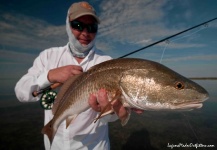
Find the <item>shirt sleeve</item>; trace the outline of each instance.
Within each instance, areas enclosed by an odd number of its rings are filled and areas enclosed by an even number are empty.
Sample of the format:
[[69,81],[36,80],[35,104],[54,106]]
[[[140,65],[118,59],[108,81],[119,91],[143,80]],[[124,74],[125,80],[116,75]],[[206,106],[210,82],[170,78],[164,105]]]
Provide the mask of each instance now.
[[23,76],[17,83],[15,87],[15,94],[19,101],[24,102],[31,102],[38,101],[40,97],[40,95],[36,97],[34,97],[32,96],[32,92],[37,90],[42,89],[51,84],[48,80],[47,77],[49,69],[48,71],[46,68],[46,64],[45,66],[47,60],[46,53],[44,52],[40,54],[35,60],[32,67],[28,70],[28,73]]

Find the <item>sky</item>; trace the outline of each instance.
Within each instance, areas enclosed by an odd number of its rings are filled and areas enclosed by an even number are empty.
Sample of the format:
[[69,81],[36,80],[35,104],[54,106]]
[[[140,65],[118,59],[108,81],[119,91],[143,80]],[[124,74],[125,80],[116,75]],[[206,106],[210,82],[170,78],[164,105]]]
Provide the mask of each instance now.
[[[101,21],[96,42],[96,47],[114,58],[120,57],[128,53],[148,45],[186,29],[209,20],[217,17],[217,1],[213,0],[89,0],[88,2],[94,7]],[[38,56],[40,52],[51,47],[63,46],[67,44],[68,39],[65,28],[66,13],[71,4],[79,1],[65,0],[0,0],[0,91],[0,95],[14,94],[14,87],[16,83],[28,70],[32,65],[34,59]],[[159,62],[187,77],[217,77],[217,19],[207,24],[168,40],[127,57],[131,57],[147,59]]]

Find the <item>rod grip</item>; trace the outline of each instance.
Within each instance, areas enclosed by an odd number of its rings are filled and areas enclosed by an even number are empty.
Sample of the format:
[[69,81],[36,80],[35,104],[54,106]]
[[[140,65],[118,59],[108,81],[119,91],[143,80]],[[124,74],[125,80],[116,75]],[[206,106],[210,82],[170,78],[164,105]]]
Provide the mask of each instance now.
[[41,89],[38,91],[34,91],[32,92],[32,96],[35,97],[39,95],[48,90],[51,90],[56,88],[62,85],[62,83],[56,83],[52,84],[47,87],[43,89]]

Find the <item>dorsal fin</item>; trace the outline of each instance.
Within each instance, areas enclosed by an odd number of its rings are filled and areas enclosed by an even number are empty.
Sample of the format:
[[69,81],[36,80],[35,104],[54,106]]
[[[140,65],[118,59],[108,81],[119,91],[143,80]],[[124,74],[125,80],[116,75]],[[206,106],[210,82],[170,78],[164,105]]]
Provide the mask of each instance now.
[[66,81],[65,82],[60,89],[60,90],[57,95],[57,97],[54,102],[52,110],[52,111],[54,115],[57,110],[59,106],[59,105],[62,101],[65,94],[67,90],[73,83],[80,75],[75,75],[71,77]]

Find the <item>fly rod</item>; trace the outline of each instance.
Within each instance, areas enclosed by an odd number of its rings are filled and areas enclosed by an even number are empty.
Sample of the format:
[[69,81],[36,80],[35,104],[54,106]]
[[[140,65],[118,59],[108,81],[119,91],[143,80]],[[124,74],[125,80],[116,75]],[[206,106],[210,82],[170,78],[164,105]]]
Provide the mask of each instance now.
[[155,45],[162,42],[174,37],[183,33],[191,30],[198,27],[213,21],[217,19],[217,17],[215,18],[214,18],[205,22],[202,23],[194,26],[182,31],[170,36],[160,40],[151,44],[146,46],[134,51],[124,55],[118,58],[123,58],[130,55],[145,49],[147,48]]
[[43,89],[37,90],[39,91],[34,91],[32,92],[32,96],[35,97],[45,92],[46,91],[48,91],[56,88],[60,86],[61,85],[63,84],[60,83],[56,83],[52,84],[48,86]]
[[[158,41],[146,46],[134,51],[124,55],[118,58],[123,58],[130,55],[145,49],[147,48],[155,45],[162,42],[174,37],[183,33],[191,30],[198,27],[213,21],[217,19],[217,17],[215,18],[214,18],[210,20],[204,22],[200,24],[194,26],[182,31],[170,36]],[[59,83],[55,83],[45,88],[38,91],[34,91],[33,90],[32,95],[35,97],[47,90],[54,89],[62,84]]]

